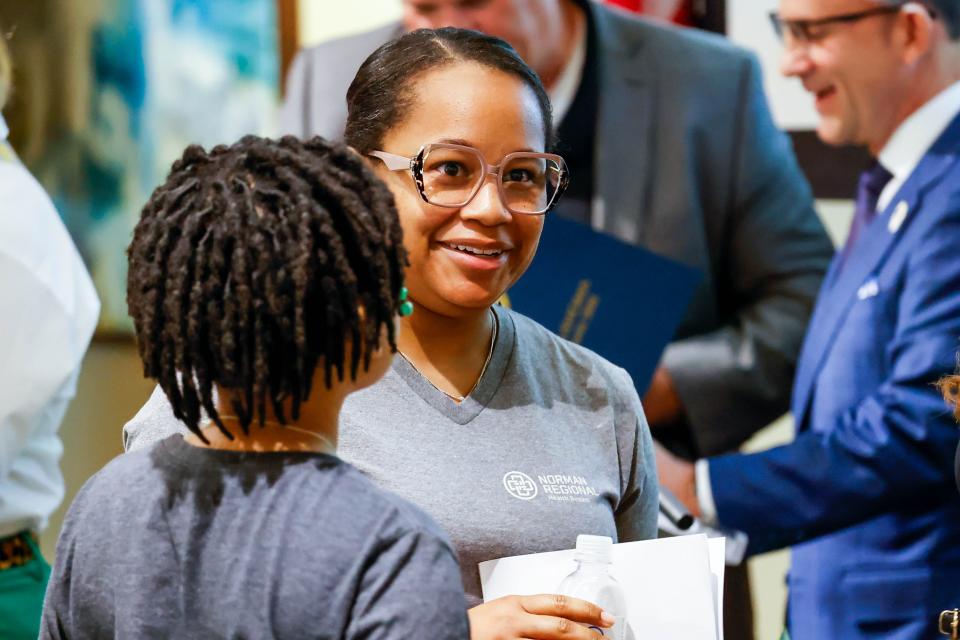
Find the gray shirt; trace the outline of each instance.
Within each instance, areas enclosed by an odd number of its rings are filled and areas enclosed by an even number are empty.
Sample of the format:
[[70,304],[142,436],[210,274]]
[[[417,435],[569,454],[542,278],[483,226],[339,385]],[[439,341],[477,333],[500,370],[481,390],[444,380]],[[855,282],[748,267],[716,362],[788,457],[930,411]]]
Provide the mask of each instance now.
[[[422,507],[448,532],[459,557],[469,606],[477,605],[482,599],[477,563],[499,557],[573,548],[579,533],[607,535],[624,542],[656,537],[658,491],[651,436],[629,374],[588,350],[562,339],[526,317],[495,306],[500,329],[489,364],[474,390],[460,405],[435,388],[399,354],[385,377],[377,384],[349,396],[342,412],[338,454],[368,474],[376,483]],[[176,421],[162,392],[158,392],[125,428],[126,447],[133,448],[184,427]]]
[[121,455],[88,481],[71,505],[58,542],[56,560],[44,604],[41,638],[293,638],[410,640],[430,628],[430,638],[468,639],[465,604],[453,550],[438,527],[422,511],[377,487],[355,469],[335,457],[309,453],[246,453],[200,449],[173,435],[148,449]]

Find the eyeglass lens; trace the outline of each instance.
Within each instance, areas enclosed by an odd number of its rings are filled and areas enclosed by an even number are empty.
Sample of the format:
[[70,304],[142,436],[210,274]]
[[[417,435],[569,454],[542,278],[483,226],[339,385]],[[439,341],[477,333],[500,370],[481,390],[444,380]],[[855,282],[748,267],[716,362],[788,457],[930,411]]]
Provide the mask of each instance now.
[[[483,163],[478,153],[471,150],[441,147],[430,147],[425,152],[422,165],[424,195],[429,203],[445,206],[464,206],[482,185],[484,178]],[[500,189],[506,208],[517,213],[542,213],[549,208],[556,196],[563,169],[556,161],[531,154],[521,154],[510,155],[500,171]]]

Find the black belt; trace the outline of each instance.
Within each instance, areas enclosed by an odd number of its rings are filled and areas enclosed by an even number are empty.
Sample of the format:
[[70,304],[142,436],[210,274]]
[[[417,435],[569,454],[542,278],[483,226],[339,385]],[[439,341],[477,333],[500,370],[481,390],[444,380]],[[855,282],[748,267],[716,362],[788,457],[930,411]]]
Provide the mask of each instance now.
[[0,539],[0,571],[22,566],[33,560],[35,556],[34,549],[35,538],[31,532],[24,531],[19,533]]

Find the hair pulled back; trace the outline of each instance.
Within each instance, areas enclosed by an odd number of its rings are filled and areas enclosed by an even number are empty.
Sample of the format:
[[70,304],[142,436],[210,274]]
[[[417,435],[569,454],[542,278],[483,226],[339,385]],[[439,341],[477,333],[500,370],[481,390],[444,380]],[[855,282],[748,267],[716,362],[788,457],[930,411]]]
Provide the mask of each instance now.
[[345,132],[345,142],[362,153],[380,149],[386,133],[401,121],[414,105],[415,80],[422,74],[457,62],[471,62],[515,76],[533,91],[541,112],[544,128],[545,150],[551,150],[554,141],[550,101],[538,76],[506,41],[476,31],[447,27],[438,29],[421,29],[406,34],[383,45],[371,54],[360,67],[347,92],[348,117]]

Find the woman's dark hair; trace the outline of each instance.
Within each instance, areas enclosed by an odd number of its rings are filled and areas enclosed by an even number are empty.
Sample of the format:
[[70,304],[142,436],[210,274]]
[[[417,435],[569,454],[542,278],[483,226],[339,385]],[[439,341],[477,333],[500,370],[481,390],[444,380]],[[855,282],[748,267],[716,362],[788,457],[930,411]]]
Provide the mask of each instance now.
[[255,415],[263,425],[268,398],[280,422],[285,422],[283,402],[290,399],[292,419],[298,419],[300,403],[309,396],[315,371],[322,360],[325,385],[331,386],[333,369],[343,381],[348,339],[351,378],[355,378],[361,361],[368,368],[372,352],[380,346],[381,329],[385,326],[391,347],[395,349],[394,323],[406,260],[398,218],[392,194],[356,153],[342,144],[315,138],[304,142],[289,136],[276,141],[249,136],[230,146],[217,146],[209,152],[196,145],[188,147],[143,209],[128,251],[128,308],[134,322],[145,375],[157,379],[170,401],[176,416],[203,439],[199,424],[201,406],[227,437],[231,438],[214,406],[212,384],[229,390],[231,405],[245,433]]
[[362,153],[380,149],[386,132],[399,123],[414,104],[414,80],[421,74],[455,62],[471,62],[515,76],[525,83],[535,94],[543,119],[545,147],[549,152],[553,146],[552,113],[549,98],[538,76],[506,41],[475,31],[447,27],[438,29],[421,29],[406,34],[383,45],[371,54],[360,67],[347,92],[348,117],[345,132],[345,142]]

